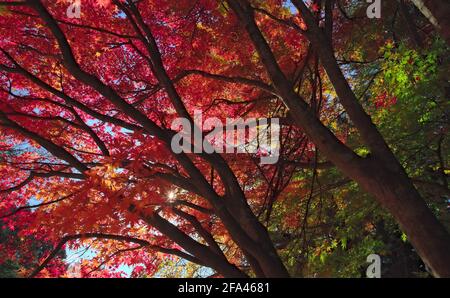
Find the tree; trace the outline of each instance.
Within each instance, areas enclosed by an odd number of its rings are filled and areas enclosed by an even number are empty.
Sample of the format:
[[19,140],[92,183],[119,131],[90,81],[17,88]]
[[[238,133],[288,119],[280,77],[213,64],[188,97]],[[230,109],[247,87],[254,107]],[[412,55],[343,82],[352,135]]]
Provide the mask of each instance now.
[[[87,243],[98,253],[86,274],[108,274],[122,264],[136,265],[134,275],[152,275],[172,255],[211,269],[226,277],[286,277],[293,272],[280,257],[281,227],[269,226],[272,215],[288,220],[277,204],[282,197],[305,193],[308,198],[300,236],[306,239],[311,203],[317,191],[322,195],[321,170],[329,170],[341,178],[336,187],[346,186],[353,180],[391,214],[419,255],[435,276],[450,276],[450,238],[448,232],[431,211],[352,88],[351,69],[341,68],[336,56],[344,51],[348,26],[368,23],[348,17],[339,1],[315,1],[309,6],[302,1],[161,1],[86,1],[81,4],[81,19],[68,17],[66,1],[0,1],[2,7],[0,52],[1,90],[0,126],[5,150],[20,148],[24,151],[16,156],[2,155],[2,209],[17,207],[3,217],[8,218],[35,207],[35,227],[45,224],[51,231],[55,248],[30,275],[37,275],[68,242],[77,247]],[[256,158],[261,154],[173,153],[170,146],[176,132],[170,127],[174,118],[182,117],[198,130],[194,114],[200,108],[205,117],[279,117],[282,121],[279,162],[274,165],[259,165]],[[387,39],[378,31],[370,35],[381,47]],[[32,197],[40,202],[31,206],[27,205]],[[416,26],[408,22],[410,33]],[[445,160],[439,170],[445,171]]]
[[[424,260],[437,275],[447,275],[449,261],[441,261],[447,259],[450,242],[448,233],[430,211],[411,182],[368,115],[359,103],[339,67],[333,53],[332,46],[329,40],[331,29],[327,32],[321,30],[315,17],[302,1],[292,1],[301,13],[308,29],[305,34],[317,52],[343,106],[371,152],[370,158],[359,159],[357,155],[333,136],[329,132],[320,122],[309,113],[307,105],[301,102],[279,67],[266,41],[254,21],[253,10],[249,3],[229,2],[237,13],[245,25],[277,90],[289,109],[295,122],[304,129],[308,136],[325,155],[339,168],[377,198],[396,218],[402,228],[406,231],[415,247]],[[419,221],[424,229],[418,232]]]

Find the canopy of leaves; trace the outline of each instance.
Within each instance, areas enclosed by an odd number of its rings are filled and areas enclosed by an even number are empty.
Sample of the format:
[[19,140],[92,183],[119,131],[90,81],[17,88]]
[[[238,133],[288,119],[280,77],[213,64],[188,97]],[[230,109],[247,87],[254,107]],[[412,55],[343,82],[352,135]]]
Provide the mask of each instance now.
[[[222,275],[188,249],[192,241],[215,250],[215,256],[253,277],[250,260],[217,210],[216,199],[244,198],[245,204],[230,210],[231,215],[246,217],[245,208],[267,229],[272,243],[290,275],[298,277],[364,277],[367,254],[376,253],[383,256],[383,276],[428,276],[426,269],[393,218],[356,184],[334,167],[292,120],[288,110],[276,92],[251,39],[226,1],[205,0],[81,1],[80,18],[70,18],[66,13],[71,1],[4,1],[0,6],[0,275],[109,277],[130,276],[200,277]],[[398,2],[383,5],[383,19],[365,18],[365,1],[305,1],[322,25],[328,3],[332,3],[332,41],[337,61],[358,98],[437,217],[446,225],[450,225],[448,179],[449,139],[448,72],[449,68],[448,47],[430,28],[425,18],[410,4],[406,10],[415,17],[414,29],[422,42],[417,46],[406,21],[400,17]],[[370,154],[348,117],[312,46],[302,32],[307,29],[301,15],[290,1],[276,0],[262,1],[251,1],[257,23],[283,72],[316,116],[343,143],[363,157]],[[202,111],[204,118],[280,118],[282,125],[280,137],[280,156],[276,165],[259,165],[259,158],[264,152],[205,156],[201,154],[175,155],[170,151],[171,123],[176,117],[192,116],[196,110]],[[66,250],[86,250],[92,256],[68,267],[61,252],[53,259],[48,256]]]

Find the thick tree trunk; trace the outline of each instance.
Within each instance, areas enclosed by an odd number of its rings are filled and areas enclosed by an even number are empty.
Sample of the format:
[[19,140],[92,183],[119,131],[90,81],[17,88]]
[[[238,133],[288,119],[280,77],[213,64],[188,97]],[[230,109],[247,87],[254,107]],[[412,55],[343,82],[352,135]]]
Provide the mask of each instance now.
[[431,271],[434,276],[439,277],[450,277],[450,238],[448,232],[436,218],[410,181],[403,169],[396,171],[392,171],[374,158],[367,163],[365,172],[354,178],[359,184],[376,198],[378,202],[392,214],[421,258]]

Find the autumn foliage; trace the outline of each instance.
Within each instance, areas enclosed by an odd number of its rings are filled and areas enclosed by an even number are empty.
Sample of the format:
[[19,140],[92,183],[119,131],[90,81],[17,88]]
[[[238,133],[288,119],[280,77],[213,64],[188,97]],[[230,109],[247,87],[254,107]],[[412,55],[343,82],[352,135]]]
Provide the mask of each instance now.
[[[244,277],[329,276],[359,274],[369,252],[391,255],[399,246],[414,265],[427,275],[423,262],[434,276],[450,276],[449,237],[445,227],[436,217],[445,219],[448,196],[446,161],[448,123],[433,124],[447,109],[436,94],[436,104],[404,115],[406,109],[397,108],[415,98],[423,104],[422,87],[440,94],[447,46],[411,3],[405,9],[418,17],[420,45],[416,44],[407,21],[398,21],[392,29],[397,39],[392,41],[389,17],[373,20],[364,17],[365,5],[347,1],[285,1],[207,0],[81,1],[81,18],[71,18],[66,14],[71,1],[0,1],[0,226],[6,235],[0,244],[0,262],[16,259],[20,250],[20,275],[33,277],[206,276]],[[231,118],[280,118],[281,128],[279,161],[274,165],[259,165],[259,154],[173,153],[170,147],[172,121],[180,116],[191,120],[197,109],[206,117]],[[399,142],[409,146],[400,125],[423,117],[427,112],[426,133],[413,139],[423,145],[442,137],[428,161],[407,159],[411,148],[397,148]],[[65,263],[63,253],[86,250],[88,255],[75,265]],[[412,183],[418,177],[435,184],[431,187]],[[408,98],[402,97],[406,89],[416,93]],[[386,15],[393,15],[394,8],[385,6]],[[32,242],[43,251],[30,250]]]

